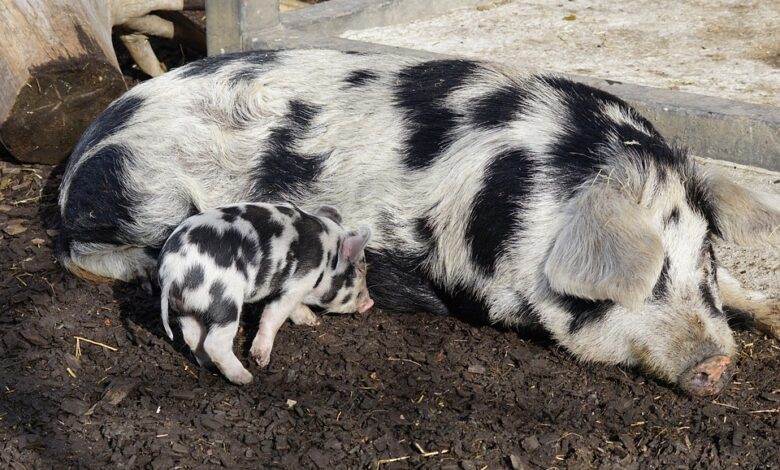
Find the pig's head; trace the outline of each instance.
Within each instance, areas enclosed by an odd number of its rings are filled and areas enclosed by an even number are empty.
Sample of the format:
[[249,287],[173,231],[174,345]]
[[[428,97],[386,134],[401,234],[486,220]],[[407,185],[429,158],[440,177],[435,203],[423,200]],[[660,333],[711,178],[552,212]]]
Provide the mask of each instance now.
[[369,295],[366,283],[367,264],[365,257],[365,248],[371,238],[371,230],[367,227],[361,227],[354,231],[350,231],[341,226],[341,217],[338,210],[330,206],[321,206],[314,213],[333,227],[332,232],[338,235],[337,251],[330,263],[325,266],[325,275],[321,287],[314,293],[317,298],[315,303],[329,312],[336,313],[350,313],[354,312],[365,313],[375,304]]
[[[670,174],[653,182],[628,172],[609,184],[598,182],[582,189],[567,206],[567,220],[545,260],[545,276],[555,296],[581,301],[593,307],[588,317],[576,318],[582,312],[568,311],[563,316],[568,332],[555,335],[564,344],[583,359],[639,366],[658,378],[677,384],[685,391],[697,397],[718,394],[728,382],[732,371],[736,346],[719,295],[717,262],[712,242],[717,238],[743,244],[765,241],[775,242],[780,221],[780,206],[768,196],[751,192],[719,176],[701,174],[689,167],[676,176]],[[630,181],[645,181],[635,188]]]

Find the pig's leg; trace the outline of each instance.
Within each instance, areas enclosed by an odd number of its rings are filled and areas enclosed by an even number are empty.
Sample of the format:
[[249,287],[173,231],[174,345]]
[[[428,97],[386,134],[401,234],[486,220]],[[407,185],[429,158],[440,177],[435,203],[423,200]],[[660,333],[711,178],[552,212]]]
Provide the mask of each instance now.
[[209,330],[203,343],[203,349],[212,361],[219,369],[228,380],[235,384],[249,384],[252,380],[252,374],[246,370],[241,362],[236,356],[233,350],[233,343],[240,323],[236,320],[223,325],[212,325]]
[[89,280],[98,281],[112,279],[117,279],[127,282],[138,281],[147,292],[152,292],[152,283],[156,282],[157,260],[148,252],[142,248],[136,247],[118,246],[109,244],[77,243],[73,242],[70,246],[70,250],[61,260],[64,266],[78,276]]
[[309,307],[304,304],[300,304],[291,314],[290,319],[293,323],[297,325],[301,325],[316,326],[320,324],[320,320]]
[[283,323],[291,316],[294,311],[301,303],[302,297],[297,295],[292,295],[288,294],[283,296],[275,301],[266,306],[260,319],[258,331],[252,343],[250,353],[260,367],[266,367],[270,361],[270,356],[276,334]]
[[203,324],[198,320],[191,316],[180,316],[179,321],[184,341],[189,347],[195,356],[197,361],[200,366],[208,365],[211,361],[203,349],[203,345],[206,335],[206,330]]
[[749,314],[754,322],[754,327],[759,330],[776,338],[780,339],[780,299],[769,297],[761,293],[743,288],[737,280],[726,270],[718,267],[718,277],[720,293],[724,305]]

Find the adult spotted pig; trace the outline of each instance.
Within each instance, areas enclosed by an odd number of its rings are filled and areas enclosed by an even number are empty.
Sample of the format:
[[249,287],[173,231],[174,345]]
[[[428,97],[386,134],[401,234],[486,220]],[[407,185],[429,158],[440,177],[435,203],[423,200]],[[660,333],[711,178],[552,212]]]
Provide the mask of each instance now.
[[614,95],[557,76],[526,74],[497,64],[472,60],[432,60],[330,51],[245,52],[203,59],[136,86],[112,104],[83,135],[66,168],[59,199],[62,221],[59,259],[66,268],[81,276],[128,280],[148,278],[155,269],[157,252],[173,229],[189,214],[238,201],[291,202],[307,210],[321,202],[338,205],[348,226],[368,225],[374,234],[367,251],[370,292],[379,308],[463,314],[518,328],[540,325],[581,360],[637,366],[698,396],[717,394],[728,380],[736,344],[722,309],[724,302],[751,312],[760,326],[778,326],[778,302],[746,291],[718,265],[713,244],[721,239],[739,243],[777,243],[780,207],[776,199],[747,190],[716,174],[705,173],[685,151],[670,146],[648,120]]

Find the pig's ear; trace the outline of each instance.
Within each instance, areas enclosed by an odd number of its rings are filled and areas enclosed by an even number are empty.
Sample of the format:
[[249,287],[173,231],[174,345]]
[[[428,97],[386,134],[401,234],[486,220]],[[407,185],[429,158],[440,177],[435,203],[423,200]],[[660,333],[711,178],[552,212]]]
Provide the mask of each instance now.
[[355,263],[361,256],[365,247],[369,241],[371,236],[371,230],[367,227],[360,227],[356,232],[351,234],[345,238],[342,244],[341,253],[343,259],[347,260],[351,263]]
[[727,241],[742,245],[754,245],[763,243],[780,244],[780,196],[751,191],[735,183],[717,172],[709,171],[696,177],[688,187],[688,200],[707,218],[713,233]]
[[628,307],[637,307],[650,295],[663,267],[664,253],[659,227],[654,223],[650,213],[617,188],[603,185],[597,185],[585,190],[570,201],[565,210],[565,224],[556,239],[546,261],[544,272],[552,289],[561,293],[594,300],[611,300]]
[[325,217],[332,220],[338,224],[342,224],[342,218],[340,213],[337,208],[329,205],[321,205],[314,211],[314,215],[321,217]]

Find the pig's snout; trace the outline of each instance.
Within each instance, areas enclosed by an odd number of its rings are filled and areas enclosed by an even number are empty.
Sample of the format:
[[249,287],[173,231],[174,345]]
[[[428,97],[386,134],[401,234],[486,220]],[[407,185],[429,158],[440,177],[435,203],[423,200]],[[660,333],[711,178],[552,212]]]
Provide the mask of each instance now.
[[700,397],[715,395],[721,392],[730,379],[733,369],[732,360],[728,356],[722,355],[715,355],[707,358],[692,367],[681,376],[679,380],[679,384],[682,389],[692,395]]
[[358,312],[360,313],[364,313],[368,311],[374,304],[374,300],[367,296],[363,299],[362,299],[358,307]]

